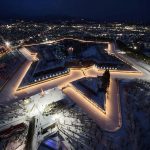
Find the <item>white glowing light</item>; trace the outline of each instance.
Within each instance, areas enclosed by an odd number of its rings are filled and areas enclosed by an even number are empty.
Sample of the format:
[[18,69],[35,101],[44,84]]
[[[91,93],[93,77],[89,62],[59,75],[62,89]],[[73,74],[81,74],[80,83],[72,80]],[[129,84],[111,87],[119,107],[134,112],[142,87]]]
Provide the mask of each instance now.
[[11,43],[10,45],[10,42],[6,41],[5,43],[6,47],[10,47]]
[[56,121],[57,120],[59,119],[59,115],[57,114],[56,114],[51,118]]

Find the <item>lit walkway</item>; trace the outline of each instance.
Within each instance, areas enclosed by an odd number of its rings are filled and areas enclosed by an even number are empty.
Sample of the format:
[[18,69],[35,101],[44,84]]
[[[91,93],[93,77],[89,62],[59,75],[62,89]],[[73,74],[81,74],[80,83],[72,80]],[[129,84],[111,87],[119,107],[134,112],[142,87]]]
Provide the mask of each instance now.
[[86,97],[77,89],[71,85],[65,87],[67,88],[64,88],[63,92],[67,95],[76,103],[82,108],[83,108],[85,112],[87,112],[88,115],[95,120],[98,125],[105,130],[110,131],[115,131],[121,127],[121,113],[120,102],[118,92],[118,88],[116,80],[112,79],[110,81],[110,85],[108,91],[109,94],[107,94],[106,99],[106,101],[105,110],[103,110],[91,101]]
[[[24,49],[23,51],[28,59],[28,60],[12,79],[10,81],[5,87],[0,95],[0,103],[4,101],[10,102],[12,98],[13,99],[17,98],[20,99],[26,97],[31,96],[41,91],[41,89],[46,90],[51,88],[58,87],[64,91],[67,95],[81,107],[105,130],[110,131],[115,131],[119,128],[121,127],[121,112],[119,96],[117,81],[115,78],[130,78],[128,79],[140,77],[138,78],[140,78],[144,76],[144,74],[140,72],[136,72],[115,70],[110,70],[111,78],[110,84],[106,100],[106,103],[105,110],[98,108],[95,104],[88,100],[88,98],[83,96],[80,91],[74,88],[70,83],[84,77],[97,77],[97,75],[102,75],[104,71],[104,70],[97,69],[94,65],[88,68],[76,69],[71,68],[69,73],[65,75],[50,79],[45,80],[42,82],[34,84],[18,91],[17,90],[20,84],[31,65],[36,58],[34,54],[33,56],[33,60],[31,59],[32,57],[29,57],[30,53]],[[114,49],[114,45],[112,46],[109,45],[109,49],[110,48]],[[110,53],[114,52],[114,50],[109,50],[109,54]],[[79,40],[80,41],[86,42],[87,41]],[[107,42],[106,42],[108,44],[112,44]]]

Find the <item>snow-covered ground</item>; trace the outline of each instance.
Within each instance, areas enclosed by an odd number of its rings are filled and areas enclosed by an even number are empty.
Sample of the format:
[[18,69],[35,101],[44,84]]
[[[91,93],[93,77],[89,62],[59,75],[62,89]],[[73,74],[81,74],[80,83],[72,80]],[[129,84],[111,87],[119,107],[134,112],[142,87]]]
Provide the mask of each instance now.
[[102,109],[106,109],[104,108],[105,106],[105,102],[106,98],[105,97],[105,93],[102,89],[101,84],[102,84],[100,79],[96,78],[83,78],[79,80],[73,82],[72,84],[86,96],[92,101],[99,105]]

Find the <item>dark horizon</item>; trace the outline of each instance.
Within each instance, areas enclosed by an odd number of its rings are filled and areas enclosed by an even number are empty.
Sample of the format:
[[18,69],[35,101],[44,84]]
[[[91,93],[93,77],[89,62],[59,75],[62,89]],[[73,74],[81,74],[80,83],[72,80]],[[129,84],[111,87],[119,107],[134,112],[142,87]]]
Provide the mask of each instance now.
[[148,26],[150,25],[150,21],[134,20],[109,20],[111,19],[105,20],[101,20],[85,18],[76,17],[60,16],[46,16],[42,17],[31,18],[30,16],[30,18],[26,17],[16,17],[0,19],[0,24],[10,23],[14,23],[20,21],[29,22],[46,23],[62,23],[62,24],[66,22],[70,23],[79,24],[77,23],[81,24],[88,23],[94,24],[93,23],[105,24],[106,22],[106,24],[113,23],[123,23],[133,25],[131,24],[140,25],[144,25]]
[[91,21],[102,22],[120,22],[141,23],[150,23],[150,19],[149,10],[150,1],[146,0],[140,1],[142,0],[128,0],[124,1],[116,0],[101,0],[103,1],[97,0],[88,0],[90,1],[85,0],[79,1],[80,0],[73,1],[75,0],[44,0],[46,1],[38,0],[22,0],[21,2],[18,0],[8,1],[10,0],[1,0],[0,3],[0,10],[1,8],[0,19],[3,20],[15,19],[32,20],[39,20],[45,21],[67,19],[83,19]]

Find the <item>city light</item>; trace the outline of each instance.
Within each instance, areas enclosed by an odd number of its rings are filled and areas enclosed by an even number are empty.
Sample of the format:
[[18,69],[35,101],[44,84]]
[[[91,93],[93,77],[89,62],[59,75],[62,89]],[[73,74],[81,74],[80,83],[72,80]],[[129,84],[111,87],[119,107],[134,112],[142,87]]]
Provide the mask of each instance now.
[[56,121],[57,120],[59,119],[59,115],[57,114],[56,114],[51,118]]
[[[104,142],[107,145],[111,145],[108,149],[114,146],[108,142],[113,139],[114,132],[121,128],[123,132],[130,131],[134,126],[135,119],[130,118],[129,114],[137,111],[132,109],[134,102],[129,99],[142,99],[139,95],[140,91],[142,96],[147,94],[146,98],[148,101],[148,94],[150,88],[141,86],[134,85],[135,81],[133,79],[141,80],[145,79],[149,81],[148,65],[142,63],[128,57],[128,52],[118,46],[117,39],[123,42],[133,52],[139,52],[140,43],[132,39],[133,35],[136,38],[144,34],[144,30],[137,27],[120,24],[108,25],[108,28],[103,25],[82,25],[80,26],[72,25],[71,28],[65,25],[51,25],[50,30],[43,31],[47,25],[25,24],[24,26],[19,23],[16,28],[15,24],[4,32],[16,29],[19,33],[10,38],[6,36],[1,40],[2,48],[0,49],[7,59],[0,66],[2,73],[0,80],[2,77],[2,85],[0,82],[0,89],[2,86],[2,91],[0,95],[1,99],[8,102],[12,100],[12,104],[5,107],[0,107],[1,114],[0,127],[9,126],[23,122],[28,125],[32,124],[34,134],[29,130],[30,135],[34,136],[32,143],[33,149],[37,150],[34,146],[39,144],[45,137],[57,132],[59,134],[66,133],[71,135],[66,142],[73,137],[79,139],[77,146],[80,144],[80,139],[86,139],[85,145],[91,141],[93,147],[93,142],[100,144]],[[110,82],[106,91],[104,90],[102,78],[105,70],[109,70],[110,74]],[[122,138],[119,142],[118,137],[116,143],[121,143],[127,139],[119,135],[120,131],[116,133]],[[122,113],[126,120],[125,130],[122,126]],[[24,32],[28,29],[28,35],[19,36],[20,32]],[[70,31],[69,34],[76,35],[67,37],[62,35],[66,34],[66,31]],[[89,39],[84,35],[88,34],[94,37]],[[107,39],[106,40],[99,40],[99,36]],[[102,131],[109,131],[110,136]],[[17,36],[18,40],[12,39]],[[142,57],[143,61],[148,59]],[[55,34],[58,28],[59,33]],[[142,32],[138,33],[138,30],[142,30]],[[88,149],[82,144],[83,148]],[[137,97],[134,96],[137,91]],[[36,31],[32,31],[35,27]],[[136,131],[136,127],[132,132]],[[122,103],[122,97],[124,98]],[[92,147],[91,149],[97,149]]]
[[11,43],[9,41],[5,41],[5,45],[6,47],[10,47]]

